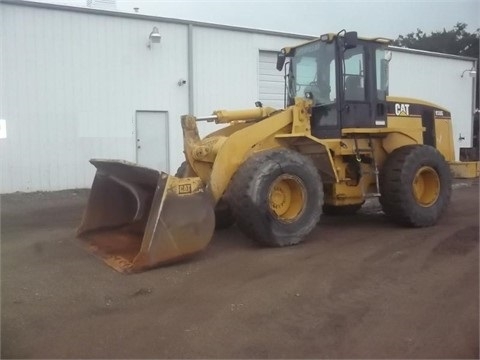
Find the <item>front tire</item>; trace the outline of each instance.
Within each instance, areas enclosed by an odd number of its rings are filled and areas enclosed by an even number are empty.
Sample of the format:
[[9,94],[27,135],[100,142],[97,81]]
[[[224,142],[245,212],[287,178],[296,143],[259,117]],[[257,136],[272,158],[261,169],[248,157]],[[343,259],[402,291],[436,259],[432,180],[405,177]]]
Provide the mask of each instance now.
[[247,236],[264,245],[279,247],[298,244],[310,233],[319,221],[323,196],[322,184],[317,170],[310,159],[296,152],[285,149],[277,149],[263,152],[253,155],[242,164],[233,177],[227,192],[229,203],[237,221],[237,225]]
[[182,178],[191,177],[195,177],[196,175],[194,171],[187,161],[183,161],[177,170],[175,174],[176,177]]
[[380,201],[384,212],[390,219],[399,224],[412,227],[425,227],[435,225],[450,201],[452,180],[449,167],[444,158],[438,150],[430,146],[422,145],[408,145],[394,150],[387,159],[380,174],[380,190],[381,194]]

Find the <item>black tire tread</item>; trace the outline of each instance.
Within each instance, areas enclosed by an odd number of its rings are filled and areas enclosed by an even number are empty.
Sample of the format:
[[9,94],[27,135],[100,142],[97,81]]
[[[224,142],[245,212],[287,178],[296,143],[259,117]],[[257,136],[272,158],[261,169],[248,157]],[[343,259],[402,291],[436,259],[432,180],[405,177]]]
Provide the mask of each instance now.
[[[286,240],[273,239],[266,234],[260,234],[255,223],[256,218],[259,214],[259,210],[248,195],[256,185],[255,177],[264,165],[266,161],[276,161],[281,167],[282,163],[293,162],[301,162],[302,166],[307,168],[307,170],[318,177],[319,187],[321,190],[321,181],[317,171],[311,159],[291,150],[285,149],[269,150],[253,155],[243,163],[234,175],[230,183],[227,193],[227,198],[236,219],[237,225],[244,234],[256,241],[264,245],[277,247],[294,245],[300,242],[312,229],[306,228],[295,237]],[[318,215],[312,215],[316,218],[315,224],[318,222],[321,214],[321,198],[318,208]],[[323,190],[319,192],[323,196]]]
[[[449,168],[444,158],[437,149],[426,145],[407,145],[395,150],[390,154],[385,163],[380,174],[380,190],[382,195],[379,200],[385,214],[396,223],[406,226],[415,227],[433,226],[450,201],[451,191],[451,177]],[[437,172],[440,178],[440,194],[436,204],[432,205],[432,209],[428,209],[422,208],[415,203],[412,196],[410,196],[412,190],[409,175],[419,167],[425,165],[433,167]]]
[[190,166],[187,161],[183,161],[177,170],[175,174],[175,176],[181,178],[190,176],[194,176],[195,175],[190,175],[194,173],[193,169]]

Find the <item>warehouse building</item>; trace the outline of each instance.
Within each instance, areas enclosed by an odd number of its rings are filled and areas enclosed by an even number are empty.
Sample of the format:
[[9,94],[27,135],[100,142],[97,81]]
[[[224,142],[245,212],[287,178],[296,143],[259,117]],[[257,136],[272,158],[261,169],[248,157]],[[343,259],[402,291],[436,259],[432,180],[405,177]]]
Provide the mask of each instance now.
[[[90,187],[96,169],[87,162],[91,158],[123,159],[173,173],[183,160],[183,146],[180,116],[184,114],[207,115],[218,109],[251,108],[258,99],[268,106],[283,107],[283,74],[275,70],[276,52],[283,47],[296,45],[312,38],[308,36],[211,24],[104,10],[71,7],[22,1],[0,0],[1,81],[0,90],[0,131],[4,136],[0,139],[1,193],[20,191],[45,191]],[[474,79],[469,76],[469,70],[475,68],[475,59],[396,48],[392,48],[393,55],[390,65],[390,94],[420,98],[447,107],[452,112],[457,158],[459,147],[471,147]],[[216,128],[213,124],[201,123],[202,136]]]

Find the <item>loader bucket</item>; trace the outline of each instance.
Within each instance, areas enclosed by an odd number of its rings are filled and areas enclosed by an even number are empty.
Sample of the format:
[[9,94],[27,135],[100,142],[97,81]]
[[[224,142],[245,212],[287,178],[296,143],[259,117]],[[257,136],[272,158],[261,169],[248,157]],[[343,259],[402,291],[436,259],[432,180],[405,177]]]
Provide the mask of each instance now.
[[108,265],[121,272],[137,272],[168,263],[172,263],[196,253],[205,248],[211,239],[214,229],[214,202],[200,178],[177,178],[156,170],[117,160],[93,160],[89,160],[97,169],[82,222],[76,234],[86,245],[87,249],[104,260]]

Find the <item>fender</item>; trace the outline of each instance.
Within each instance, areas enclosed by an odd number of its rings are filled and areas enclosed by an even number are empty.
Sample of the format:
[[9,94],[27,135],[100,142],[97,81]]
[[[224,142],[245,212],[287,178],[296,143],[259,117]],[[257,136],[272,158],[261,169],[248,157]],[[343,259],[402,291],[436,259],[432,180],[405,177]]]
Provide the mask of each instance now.
[[[228,137],[219,150],[213,165],[208,186],[216,202],[221,198],[227,187],[232,177],[245,160],[254,149],[253,148],[264,140],[279,133],[284,129],[288,133],[293,120],[293,112],[298,111],[294,106],[272,116],[240,130]],[[276,147],[275,146],[268,145],[260,150]]]

